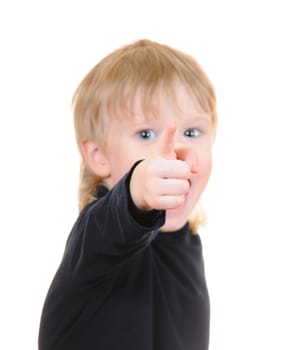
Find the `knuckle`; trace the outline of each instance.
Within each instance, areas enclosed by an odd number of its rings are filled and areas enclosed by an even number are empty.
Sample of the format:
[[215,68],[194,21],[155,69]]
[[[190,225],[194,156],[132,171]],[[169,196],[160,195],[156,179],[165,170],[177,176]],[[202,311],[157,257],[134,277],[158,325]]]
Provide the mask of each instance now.
[[183,182],[183,187],[184,193],[187,193],[189,190],[190,186],[188,181],[186,180],[184,181]]
[[175,196],[171,198],[170,202],[170,206],[169,204],[168,208],[172,208],[172,209],[176,208],[181,205],[183,204],[184,200],[184,195],[178,195],[180,196]]
[[188,187],[187,184],[187,180],[176,180],[179,181],[175,184],[175,188],[176,194],[181,194],[186,193]]
[[187,179],[189,177],[191,173],[191,169],[189,165],[188,164],[184,162],[184,174]]

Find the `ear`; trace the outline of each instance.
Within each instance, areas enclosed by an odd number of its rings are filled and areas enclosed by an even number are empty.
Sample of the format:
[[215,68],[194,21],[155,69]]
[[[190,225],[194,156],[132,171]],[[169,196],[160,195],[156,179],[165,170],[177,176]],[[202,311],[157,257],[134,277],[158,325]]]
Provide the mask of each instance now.
[[85,140],[81,142],[81,151],[83,156],[91,170],[98,176],[104,179],[109,177],[110,175],[110,165],[108,160],[102,147],[101,147],[94,141]]

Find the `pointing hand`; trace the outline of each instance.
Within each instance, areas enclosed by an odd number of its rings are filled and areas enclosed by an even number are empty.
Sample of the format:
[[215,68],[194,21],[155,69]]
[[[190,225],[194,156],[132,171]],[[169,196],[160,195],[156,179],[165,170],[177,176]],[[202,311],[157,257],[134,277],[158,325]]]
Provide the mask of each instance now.
[[160,136],[156,146],[156,152],[152,155],[137,165],[132,175],[130,186],[130,190],[132,198],[136,206],[145,210],[155,209],[160,210],[173,209],[178,207],[184,203],[185,196],[188,192],[190,188],[189,180],[193,167],[188,165],[185,161],[179,158],[179,153],[183,153],[186,151],[176,149],[175,135],[176,133],[176,126],[173,124],[167,126]]

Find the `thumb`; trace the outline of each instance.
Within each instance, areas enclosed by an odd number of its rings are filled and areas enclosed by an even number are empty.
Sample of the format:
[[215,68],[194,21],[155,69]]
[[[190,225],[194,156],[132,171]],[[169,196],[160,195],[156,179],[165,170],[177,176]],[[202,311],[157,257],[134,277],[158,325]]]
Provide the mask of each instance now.
[[177,127],[173,122],[172,124],[168,125],[162,133],[159,140],[158,154],[162,157],[166,159],[176,159],[175,146],[175,135]]

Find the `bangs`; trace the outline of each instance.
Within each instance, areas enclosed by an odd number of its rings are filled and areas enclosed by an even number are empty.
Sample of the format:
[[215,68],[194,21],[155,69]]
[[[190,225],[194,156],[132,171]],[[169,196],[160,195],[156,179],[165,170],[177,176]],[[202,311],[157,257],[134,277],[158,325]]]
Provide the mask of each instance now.
[[121,118],[131,119],[134,115],[134,106],[137,98],[138,98],[143,116],[153,117],[157,116],[161,96],[174,106],[178,107],[176,96],[176,89],[178,85],[182,85],[193,99],[197,101],[203,111],[212,114],[215,108],[214,102],[215,98],[213,88],[198,64],[192,57],[163,45],[160,45],[143,40],[132,46],[130,50],[119,51],[118,64],[115,64],[116,57],[115,56],[111,66],[107,62],[106,67],[108,70],[106,75],[104,70],[105,80],[102,89],[102,108],[110,118]]
[[[109,118],[123,120],[132,120],[138,114],[142,114],[147,119],[158,118],[160,105],[165,102],[178,111],[183,108],[179,105],[177,90],[181,84],[175,79],[171,82],[166,84],[162,82],[158,84],[150,86],[150,88],[141,84],[138,85],[133,89],[130,83],[118,91],[114,91],[107,96],[102,109]],[[197,101],[201,111],[208,113],[212,113],[211,112],[205,99],[202,96],[199,100],[194,92],[185,87],[187,92],[191,96],[193,101]]]

